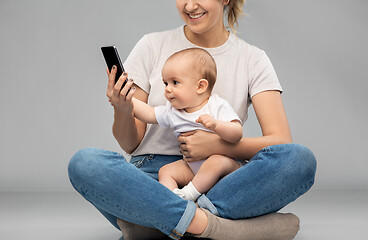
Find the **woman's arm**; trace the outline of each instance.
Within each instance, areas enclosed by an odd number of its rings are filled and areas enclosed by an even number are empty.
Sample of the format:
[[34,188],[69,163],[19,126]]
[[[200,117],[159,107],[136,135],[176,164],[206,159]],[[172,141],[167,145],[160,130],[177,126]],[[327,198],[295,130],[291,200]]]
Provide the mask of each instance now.
[[[144,136],[146,129],[146,123],[143,122],[135,118],[133,114],[133,104],[131,100],[133,95],[138,99],[146,103],[149,95],[141,89],[131,81],[128,81],[124,88],[120,91],[123,82],[127,79],[127,75],[121,75],[117,83],[115,85],[115,80],[116,69],[112,69],[111,74],[107,68],[107,74],[109,77],[108,85],[107,94],[106,94],[114,108],[114,121],[112,129],[115,138],[121,147],[124,151],[130,154],[137,148]],[[134,86],[136,91],[130,91],[128,95],[127,94],[128,90]]]
[[[129,114],[120,111],[114,108],[114,121],[112,130],[115,138],[121,147],[126,153],[131,154],[138,146],[142,140],[144,136],[146,129],[147,124],[134,117],[133,111]],[[135,97],[143,102],[147,102],[148,94],[136,85],[134,83],[135,89],[136,87],[135,93]]]
[[292,138],[288,122],[285,111],[283,105],[281,95],[279,91],[266,91],[255,95],[252,99],[252,103],[259,123],[262,131],[262,137],[247,138],[243,138],[239,145],[234,146],[234,152],[237,156],[233,157],[237,157],[246,156],[248,160],[255,155],[258,151],[265,147],[272,145],[283,144],[292,142]]
[[236,144],[231,144],[223,140],[216,134],[207,133],[203,131],[197,131],[190,134],[183,135],[178,137],[183,155],[189,161],[195,161],[201,159],[203,159],[215,154],[220,154],[239,159],[251,159],[258,151],[267,146],[292,142],[292,140],[287,119],[283,105],[280,92],[276,91],[264,91],[253,96],[252,101],[254,109],[261,127],[263,136],[251,138],[242,138],[240,142]]

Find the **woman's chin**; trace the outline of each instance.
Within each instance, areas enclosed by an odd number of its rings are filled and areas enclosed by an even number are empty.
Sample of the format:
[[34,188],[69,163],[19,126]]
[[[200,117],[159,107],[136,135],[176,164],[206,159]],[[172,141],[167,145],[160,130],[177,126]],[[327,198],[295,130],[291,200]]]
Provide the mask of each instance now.
[[200,26],[203,24],[195,24],[187,23],[186,26],[187,26],[187,30],[188,30],[194,34],[202,34],[207,31],[206,30],[203,26]]

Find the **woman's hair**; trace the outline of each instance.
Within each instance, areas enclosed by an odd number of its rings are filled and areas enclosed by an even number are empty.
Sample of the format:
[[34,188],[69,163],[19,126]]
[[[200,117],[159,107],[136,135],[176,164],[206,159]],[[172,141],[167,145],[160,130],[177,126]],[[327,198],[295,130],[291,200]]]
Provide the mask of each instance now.
[[217,76],[217,69],[215,61],[211,55],[205,50],[200,48],[189,48],[177,52],[170,56],[167,60],[168,61],[172,60],[177,57],[188,57],[192,60],[193,68],[194,69],[198,72],[200,78],[206,79],[208,82],[208,86],[207,91],[211,92],[215,84]]
[[[229,3],[225,6],[224,11],[226,12],[228,24],[235,35],[237,33],[236,29],[238,25],[238,20],[244,13],[242,9],[245,2],[245,0],[229,0]],[[235,26],[236,24],[236,28]]]

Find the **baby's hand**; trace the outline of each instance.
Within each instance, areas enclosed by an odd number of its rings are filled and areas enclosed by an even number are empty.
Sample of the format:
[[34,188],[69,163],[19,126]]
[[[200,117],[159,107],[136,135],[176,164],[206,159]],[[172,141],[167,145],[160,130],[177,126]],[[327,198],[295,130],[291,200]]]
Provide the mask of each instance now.
[[212,116],[208,114],[203,114],[205,115],[201,115],[196,121],[197,123],[201,123],[204,127],[212,131],[214,131],[216,127],[217,122]]

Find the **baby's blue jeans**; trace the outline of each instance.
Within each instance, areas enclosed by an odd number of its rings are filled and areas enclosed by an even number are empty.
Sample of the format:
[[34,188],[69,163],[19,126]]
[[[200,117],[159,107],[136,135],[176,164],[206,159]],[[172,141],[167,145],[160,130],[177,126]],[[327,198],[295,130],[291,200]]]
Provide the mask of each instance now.
[[[191,201],[184,200],[162,185],[157,181],[159,169],[164,165],[182,158],[182,156],[150,155],[134,156],[129,163],[120,153],[92,148],[88,148],[79,151],[71,158],[68,168],[69,177],[73,186],[83,197],[97,208],[115,227],[119,229],[116,221],[117,217],[133,223],[158,229],[173,239],[178,239],[184,234],[196,211],[196,204]],[[223,178],[207,193],[198,199],[198,205],[221,217],[230,219],[249,218],[277,211],[296,199],[310,189],[313,184],[316,170],[316,161],[312,152],[305,147],[297,144],[283,144],[266,147],[259,151],[247,164]]]

